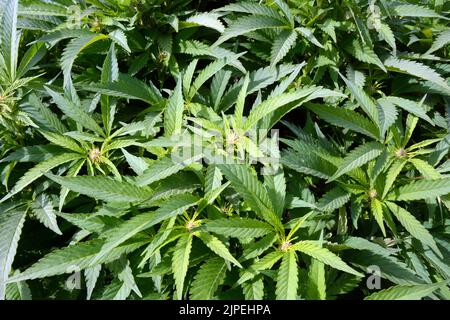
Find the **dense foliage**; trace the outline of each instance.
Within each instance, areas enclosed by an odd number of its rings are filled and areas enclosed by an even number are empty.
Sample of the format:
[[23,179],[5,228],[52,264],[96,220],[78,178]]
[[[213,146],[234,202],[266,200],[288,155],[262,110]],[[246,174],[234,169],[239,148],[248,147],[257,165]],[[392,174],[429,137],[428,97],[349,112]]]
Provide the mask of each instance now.
[[450,81],[450,2],[442,0],[268,0],[240,2],[175,0],[0,0],[1,20],[0,77],[0,299],[450,299]]

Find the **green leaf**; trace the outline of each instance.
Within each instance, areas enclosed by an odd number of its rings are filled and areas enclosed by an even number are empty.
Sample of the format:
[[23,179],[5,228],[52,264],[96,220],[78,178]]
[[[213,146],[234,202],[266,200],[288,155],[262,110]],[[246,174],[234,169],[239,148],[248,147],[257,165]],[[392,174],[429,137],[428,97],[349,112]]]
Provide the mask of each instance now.
[[188,194],[182,194],[171,197],[160,206],[160,208],[153,212],[148,212],[139,214],[124,222],[115,228],[112,228],[102,235],[106,240],[101,250],[92,262],[93,265],[98,262],[112,250],[122,243],[144,230],[164,221],[165,220],[179,215],[189,208],[195,205],[200,200],[196,197]]
[[384,199],[388,193],[395,181],[398,175],[399,175],[406,163],[406,161],[402,159],[396,159],[390,167],[386,175],[384,190],[381,198]]
[[450,178],[441,178],[443,179],[427,180],[420,180],[414,181],[406,185],[400,187],[394,190],[387,196],[387,200],[406,201],[428,199],[435,198],[450,193]]
[[[231,76],[232,72],[230,70],[222,69],[214,75],[211,84],[210,91],[210,95],[213,109],[216,110],[222,98],[229,83]],[[235,112],[235,118],[239,120],[239,116],[242,117],[242,109],[239,113],[240,108],[236,105]],[[245,94],[240,93],[241,98],[240,101],[245,102],[241,99],[245,99]],[[242,93],[242,88],[241,91]],[[243,104],[242,107],[243,109]]]
[[375,124],[360,114],[352,110],[347,109],[328,106],[327,105],[311,104],[312,105],[307,105],[308,109],[317,114],[321,118],[326,121],[334,125],[357,132],[365,135],[374,139],[379,139],[379,130]]
[[317,39],[314,35],[313,31],[311,29],[303,27],[299,27],[295,29],[298,32],[312,43],[318,47],[324,49],[324,47]]
[[[329,98],[338,97],[336,98],[346,97],[342,93],[320,87],[308,86],[299,91],[306,91],[312,90],[312,93],[307,95],[299,101],[295,101],[282,106],[277,108],[270,114],[265,115],[263,119],[261,119],[260,123],[259,128],[269,130],[289,112],[295,108],[307,102],[315,99],[324,98]],[[270,98],[279,95],[275,92],[286,84],[281,83],[279,86],[274,89],[275,91],[271,93]]]
[[298,278],[298,274],[297,257],[295,251],[289,249],[283,256],[281,264],[277,274],[276,293],[276,299],[281,300],[297,300]]
[[346,75],[348,79],[348,81],[359,87],[363,88],[366,82],[366,77],[364,73],[362,71],[356,70],[351,66],[349,65],[346,70]]
[[110,177],[104,176],[87,176],[63,177],[47,174],[48,177],[54,181],[71,190],[91,197],[97,199],[105,201],[122,202],[135,202],[148,200],[153,193],[153,190],[147,187],[140,187],[126,181],[126,179],[119,181]]
[[[82,167],[86,161],[85,159],[82,159],[77,161],[71,166],[67,172],[66,176],[71,177],[77,176]],[[64,205],[66,198],[69,193],[70,189],[64,187],[60,189],[59,205],[58,210],[61,211]]]
[[287,26],[287,22],[268,16],[255,15],[246,16],[240,17],[230,23],[221,36],[212,46],[217,46],[226,41],[232,38],[254,31],[261,29],[281,28]]
[[397,284],[420,284],[425,282],[418,277],[417,273],[409,268],[407,265],[396,258],[377,253],[372,250],[354,250],[348,257],[348,261],[364,270],[367,270],[375,265],[379,267],[381,271],[379,275],[383,278]]
[[392,30],[389,25],[385,23],[381,23],[379,30],[378,28],[377,30],[380,38],[387,42],[393,50],[393,52],[396,52],[396,49],[395,36]]
[[259,120],[272,113],[278,109],[284,106],[291,104],[298,106],[300,101],[299,100],[306,97],[314,92],[317,88],[313,87],[309,87],[311,88],[302,89],[272,97],[271,97],[257,105],[251,110],[249,115],[244,124],[244,130],[247,130],[251,128],[256,125]]
[[59,115],[57,115],[51,111],[51,109],[42,103],[42,101],[38,98],[36,94],[32,93],[29,96],[28,101],[26,101],[22,107],[25,112],[31,116],[34,121],[38,124],[41,129],[49,131],[55,131],[61,133],[67,132],[66,126],[62,122]]
[[283,59],[283,58],[289,51],[295,43],[297,37],[297,33],[293,30],[284,30],[278,35],[273,43],[271,50],[271,65],[273,66]]
[[25,76],[25,74],[29,71],[45,56],[46,52],[47,52],[46,47],[43,43],[36,43],[30,46],[30,47],[22,57],[19,65],[17,69],[17,78],[21,78]]
[[327,286],[327,298],[331,300],[338,298],[338,295],[346,294],[351,292],[359,286],[362,281],[362,279],[358,277],[351,275],[347,274],[343,274]]
[[[403,262],[399,259],[393,256],[387,255],[387,252],[384,253],[376,252],[372,249],[364,249],[362,250],[354,250],[347,257],[347,261],[367,272],[370,268],[374,274],[373,266],[378,266],[381,272],[376,272],[380,277],[388,280],[393,283],[402,285],[419,284],[425,283],[423,279],[420,278],[416,271],[411,269]],[[389,253],[393,254],[394,252]]]
[[[166,220],[162,223],[157,232],[154,236],[151,242],[147,247],[144,252],[145,254],[140,263],[138,268],[142,268],[148,260],[156,254],[158,254],[159,250],[172,233],[172,229],[175,223],[176,217],[171,218]],[[177,232],[177,236],[179,234],[181,237],[181,234]],[[177,238],[171,238],[175,241]]]
[[132,269],[131,269],[129,260],[123,257],[114,262],[113,263],[113,269],[117,269],[119,270],[114,270],[117,274],[117,278],[121,283],[120,289],[116,292],[112,300],[124,300],[128,298],[132,291],[135,292],[138,297],[142,298],[142,295],[135,281]]
[[332,181],[354,169],[358,168],[379,156],[384,150],[384,146],[377,142],[369,142],[359,146],[354,149],[345,157],[335,173],[334,173],[332,177],[328,179],[328,182]]
[[307,220],[313,213],[313,211],[310,212],[298,218],[293,219],[287,224],[290,226],[286,227],[291,229],[287,237],[289,239],[291,239],[294,234],[302,227]]
[[243,292],[246,300],[263,300],[264,296],[264,282],[262,277],[256,277],[254,280],[246,282],[242,284]]
[[191,16],[185,21],[191,24],[203,26],[214,29],[221,33],[223,33],[225,29],[225,28],[220,20],[218,18],[222,15],[220,15],[216,13],[212,13],[208,12],[209,13],[201,13]]
[[394,253],[390,251],[390,250],[383,247],[381,245],[366,239],[360,237],[356,237],[352,236],[346,239],[342,244],[351,248],[359,250],[366,250],[378,255],[387,256],[388,256]]
[[[54,45],[55,44],[62,40],[71,38],[80,37],[91,35],[94,35],[94,33],[88,30],[84,29],[79,29],[63,28],[63,29],[55,31],[43,36],[36,41],[36,42],[40,42],[52,44]],[[67,10],[68,9],[64,8],[66,13],[67,15]]]
[[323,211],[331,212],[341,207],[350,200],[350,193],[345,192],[341,187],[337,187],[330,190],[324,194],[322,198],[318,200],[316,206],[318,210]]
[[386,236],[386,233],[384,225],[383,211],[382,204],[378,199],[375,198],[371,200],[371,211],[384,236]]
[[102,83],[106,83],[118,80],[119,74],[119,68],[114,43],[112,43],[105,59],[102,67],[101,80]]
[[222,164],[217,165],[226,177],[231,183],[233,187],[244,199],[249,206],[266,221],[280,230],[282,230],[281,222],[273,210],[268,193],[254,172],[252,172],[250,168],[245,165],[239,164]]
[[348,80],[342,75],[340,74],[341,78],[343,79],[346,84],[348,88],[359,104],[360,106],[375,124],[378,122],[379,118],[377,107],[371,97],[360,87]]
[[48,228],[58,234],[62,236],[62,233],[58,226],[55,213],[52,202],[49,196],[44,194],[40,194],[33,203],[31,207],[33,213],[38,219],[42,223]]
[[6,288],[6,295],[5,300],[31,300],[33,299],[32,294],[30,288],[26,282],[20,282],[18,283],[8,284]]
[[20,38],[20,34],[16,30],[17,26],[18,0],[11,0],[1,4],[5,6],[2,8],[1,39],[1,46],[0,53],[4,60],[5,65],[5,69],[9,77],[11,84],[16,78],[16,72],[18,56],[18,47]]
[[269,174],[264,176],[264,184],[267,191],[273,207],[275,212],[279,216],[281,216],[285,208],[286,186],[286,181],[283,169],[279,168],[277,172],[273,174]]
[[142,175],[145,170],[149,167],[149,164],[143,159],[145,158],[138,157],[133,155],[124,149],[122,148],[121,150],[125,157],[127,162],[132,170],[138,175]]
[[450,30],[447,29],[440,32],[438,36],[437,36],[429,50],[425,53],[428,54],[430,54],[438,50],[439,50],[445,46],[449,43],[450,43]]
[[399,206],[392,202],[386,201],[385,203],[391,211],[396,217],[404,227],[411,235],[430,247],[432,249],[440,256],[442,256],[439,250],[433,237],[429,232],[411,213]]
[[[82,242],[66,247],[52,251],[23,272],[11,277],[7,282],[17,282],[21,281],[47,277],[79,271],[98,264],[91,261],[101,249],[104,242],[99,239],[95,239],[86,242]],[[146,238],[137,238],[118,247],[113,250],[101,260],[97,263],[105,263],[113,261],[119,258],[122,254],[130,252],[146,243],[149,240]]]
[[141,186],[148,185],[168,177],[178,172],[186,167],[191,164],[201,159],[203,155],[197,155],[187,159],[181,159],[184,161],[178,161],[178,159],[170,157],[166,157],[159,159],[154,162],[138,177],[136,181],[137,185]]
[[204,263],[202,265],[195,276],[191,286],[190,293],[190,300],[210,300],[214,298],[216,291],[220,285],[224,282],[227,269],[225,261],[219,257],[214,257],[209,259]]
[[101,269],[101,265],[97,265],[90,268],[87,268],[84,273],[85,275],[86,287],[87,291],[87,295],[86,300],[90,300],[91,297],[96,284],[100,274]]
[[127,53],[131,53],[131,49],[129,48],[127,39],[125,34],[122,30],[118,29],[116,29],[108,34],[109,38],[115,43],[122,47]]
[[[202,42],[195,40],[188,40],[184,41],[182,40],[177,44],[179,44],[181,52],[195,56],[208,56],[215,59],[229,57],[236,55],[233,51],[220,47],[212,47]],[[195,58],[188,66],[183,77],[183,81],[186,80],[188,81],[186,85],[183,85],[183,91],[186,97],[188,94],[189,88],[191,84],[192,77],[196,64],[197,60]],[[247,71],[239,60],[234,61],[229,64],[244,73]],[[223,69],[218,72],[224,71],[222,72],[225,76],[226,82],[228,82],[231,71]],[[215,101],[215,105],[214,109],[216,109],[216,105],[219,101],[212,99]],[[210,89],[214,92],[213,88]]]
[[183,93],[185,97],[188,97],[191,84],[195,70],[197,65],[198,59],[193,59],[189,64],[184,72],[182,81]]
[[27,146],[18,148],[7,156],[0,159],[0,163],[7,162],[15,161],[22,162],[39,162],[44,161],[56,155],[60,154],[64,152],[61,148],[51,145],[37,145],[33,146]]
[[296,243],[291,247],[292,249],[303,253],[312,257],[325,264],[329,265],[334,268],[354,275],[362,277],[363,275],[355,270],[349,266],[339,257],[327,249],[319,246],[312,241],[306,241],[301,241]]
[[373,184],[377,179],[381,173],[385,171],[387,167],[391,164],[391,158],[392,160],[390,149],[389,151],[386,147],[385,149],[382,153],[377,159],[377,160],[372,163],[374,163],[373,167],[369,168],[369,170],[368,175],[370,179],[370,183]]
[[334,173],[336,169],[336,165],[330,165],[330,162],[327,161],[318,156],[313,153],[301,153],[290,150],[283,153],[281,159],[282,164],[296,171],[324,179],[328,179]]
[[380,137],[384,137],[386,133],[387,130],[394,124],[398,117],[398,112],[396,108],[395,109],[395,105],[385,100],[379,99],[378,99],[376,103],[376,105],[378,112],[379,119],[378,123],[380,130]]
[[12,196],[20,192],[26,187],[52,169],[67,162],[79,159],[82,157],[80,154],[70,153],[65,153],[63,154],[57,155],[52,158],[46,160],[36,165],[27,171],[19,180],[15,185],[11,191],[0,200],[2,202],[8,199]]
[[366,44],[361,43],[359,40],[355,39],[356,40],[353,40],[348,49],[348,50],[354,57],[360,61],[378,66],[379,68],[385,72],[386,72],[386,68],[385,67],[375,52]]
[[118,80],[116,81],[105,83],[101,83],[85,85],[81,86],[82,89],[102,94],[121,98],[141,100],[150,104],[159,104],[163,101],[163,97],[157,88],[149,80],[148,84],[127,74],[120,74]]
[[264,222],[255,219],[245,218],[236,218],[226,219],[224,218],[222,219],[211,220],[205,223],[204,227],[209,231],[214,233],[228,237],[232,237],[246,239],[261,237],[269,233],[273,232],[273,228],[268,224]]
[[426,114],[426,110],[422,107],[421,103],[416,102],[414,101],[399,97],[391,96],[383,98],[382,98],[377,101],[382,102],[380,103],[385,102],[391,103],[416,116],[426,121],[432,125],[434,125],[434,123],[430,117]]
[[421,6],[413,4],[405,4],[395,3],[392,8],[393,10],[392,14],[399,16],[406,17],[424,17],[439,18],[443,18],[447,19],[434,11],[428,8]]
[[417,158],[413,158],[408,161],[413,164],[416,168],[423,176],[426,179],[432,180],[434,179],[438,179],[442,178],[441,174],[432,166],[427,162],[423,160]]
[[58,93],[54,91],[47,87],[46,88],[47,92],[53,99],[56,104],[62,112],[70,118],[84,127],[93,131],[97,133],[101,136],[104,135],[103,131],[94,119],[82,109],[82,107],[77,105],[71,101],[62,96]]
[[198,232],[194,234],[202,240],[205,245],[215,253],[227,261],[229,261],[234,264],[240,268],[242,268],[241,264],[233,257],[226,246],[219,239],[212,235],[206,232]]
[[209,165],[206,170],[205,181],[205,187],[204,189],[205,193],[211,192],[221,186],[222,178],[222,174],[218,167],[214,165]]
[[49,141],[57,145],[67,149],[81,154],[85,154],[86,152],[76,141],[69,137],[56,133],[50,132],[40,131],[43,136]]
[[258,256],[270,248],[277,239],[277,235],[275,233],[271,233],[256,241],[251,243],[245,247],[242,255],[241,260],[246,260],[254,258]]
[[[109,50],[107,55],[103,63],[101,77],[101,83],[109,83],[118,80],[119,74],[119,68],[116,53],[115,47],[114,43],[112,43]],[[101,96],[101,112],[102,116],[103,124],[106,129],[107,135],[109,135],[113,124],[116,108],[116,101],[112,100],[107,96]]]
[[450,88],[447,83],[447,82],[441,75],[431,68],[419,62],[414,61],[410,60],[404,60],[393,57],[390,57],[384,61],[384,65],[391,71],[396,71],[412,75],[420,78],[426,80],[430,81],[435,84],[442,87],[446,92],[450,92]]
[[444,286],[445,282],[428,284],[414,285],[401,285],[393,286],[387,289],[374,293],[368,296],[363,300],[420,300],[424,297],[428,296],[436,290]]
[[183,291],[184,283],[188,268],[189,264],[189,259],[191,251],[193,238],[192,234],[188,233],[180,237],[175,246],[172,261],[172,266],[173,276],[175,281],[176,291],[176,296],[178,300],[183,299]]
[[[257,92],[262,89],[272,84],[286,76],[299,71],[299,69],[303,67],[305,63],[295,65],[289,64],[282,64],[275,67],[271,67],[269,66],[250,72],[249,77],[249,82],[247,91],[247,95]],[[245,81],[245,77],[231,87],[225,94],[218,108],[216,108],[216,111],[225,111],[229,108],[235,103]]]
[[245,13],[254,15],[258,15],[271,17],[276,19],[283,20],[283,16],[275,9],[269,6],[257,3],[246,1],[242,1],[244,2],[232,3],[227,5],[221,8],[217,9],[218,11],[233,12]]
[[164,122],[165,135],[169,136],[174,135],[181,133],[182,123],[183,119],[184,103],[182,92],[182,88],[181,77],[178,81],[176,86],[171,96],[168,101],[168,104],[165,111]]
[[5,299],[6,282],[8,278],[17,249],[26,215],[26,211],[18,210],[13,210],[15,209],[0,213],[0,301]]
[[243,55],[242,53],[240,54],[235,54],[235,55],[217,59],[217,60],[211,63],[202,70],[196,78],[192,84],[190,88],[187,96],[187,100],[190,101],[192,100],[197,92],[204,83],[227,65],[237,61],[239,57]]
[[406,123],[403,136],[402,146],[406,146],[411,138],[413,134],[418,122],[418,118],[411,114],[408,114],[406,119]]
[[295,22],[293,12],[292,14],[291,9],[287,3],[282,0],[275,0],[276,5],[279,7],[282,12],[284,16],[289,22],[292,27],[294,26]]
[[308,300],[326,300],[326,290],[325,271],[324,264],[316,259],[312,259],[308,272],[307,291],[306,290]]
[[21,4],[19,8],[19,15],[29,16],[33,15],[42,16],[60,16],[65,17],[68,13],[66,8],[60,4],[44,3],[33,2],[25,5]]
[[64,76],[64,83],[66,87],[71,82],[71,75],[72,67],[76,59],[80,52],[89,46],[98,41],[103,40],[107,38],[107,36],[103,34],[90,34],[92,35],[83,36],[72,39],[67,45],[64,49],[61,58],[61,68],[63,72]]
[[[302,63],[297,65],[294,69],[289,75],[279,82],[279,84],[270,92],[269,97],[275,96],[283,93],[287,91],[291,85],[296,79],[302,68],[302,67],[307,64],[304,62]],[[319,92],[323,90],[324,89],[320,90],[319,91]]]
[[252,279],[261,271],[269,269],[285,255],[282,251],[277,250],[269,253],[254,263],[245,271],[237,282],[238,285],[242,284],[247,281]]

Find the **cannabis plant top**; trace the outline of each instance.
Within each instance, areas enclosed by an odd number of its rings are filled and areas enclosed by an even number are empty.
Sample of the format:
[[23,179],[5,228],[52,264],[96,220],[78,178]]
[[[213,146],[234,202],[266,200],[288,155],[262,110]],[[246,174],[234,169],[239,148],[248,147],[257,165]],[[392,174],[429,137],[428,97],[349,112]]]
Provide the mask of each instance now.
[[450,299],[450,81],[450,5],[449,1],[323,0],[204,1],[122,0],[0,0],[0,299]]

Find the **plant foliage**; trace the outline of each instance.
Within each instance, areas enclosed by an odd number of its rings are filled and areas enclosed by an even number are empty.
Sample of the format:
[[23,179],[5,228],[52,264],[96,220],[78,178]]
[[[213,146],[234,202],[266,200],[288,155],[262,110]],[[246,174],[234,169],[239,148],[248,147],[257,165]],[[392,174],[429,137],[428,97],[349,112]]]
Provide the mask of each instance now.
[[[449,299],[450,261],[450,35],[450,3],[445,1],[403,0],[396,1],[376,0],[309,1],[295,0],[195,1],[127,0],[0,0],[0,299],[347,299]],[[370,287],[373,266],[380,269],[381,287]],[[80,278],[76,288],[69,288],[66,281],[75,273]]]

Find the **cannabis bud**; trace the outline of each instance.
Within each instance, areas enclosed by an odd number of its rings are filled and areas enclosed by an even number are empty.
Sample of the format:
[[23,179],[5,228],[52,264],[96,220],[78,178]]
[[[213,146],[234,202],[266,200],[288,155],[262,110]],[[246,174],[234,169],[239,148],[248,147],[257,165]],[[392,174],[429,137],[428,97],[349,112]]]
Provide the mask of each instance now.
[[94,163],[98,162],[101,156],[101,151],[97,148],[93,148],[95,149],[90,150],[88,155],[90,160]]

